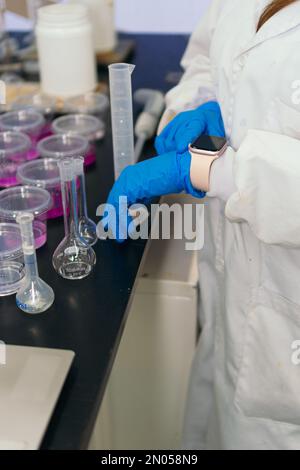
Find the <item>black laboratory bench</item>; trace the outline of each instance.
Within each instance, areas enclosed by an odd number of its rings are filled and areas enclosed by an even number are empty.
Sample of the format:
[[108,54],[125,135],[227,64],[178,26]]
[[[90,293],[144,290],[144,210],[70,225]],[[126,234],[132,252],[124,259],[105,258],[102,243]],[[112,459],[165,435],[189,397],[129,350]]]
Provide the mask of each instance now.
[[[52,267],[52,254],[64,235],[62,219],[48,222],[48,243],[38,251],[38,260],[40,275],[55,291],[55,301],[53,307],[43,314],[35,316],[26,315],[15,306],[15,296],[0,298],[0,339],[8,344],[73,350],[76,356],[42,444],[42,449],[83,449],[87,448],[126,321],[137,278],[146,252],[146,241],[130,241],[121,246],[113,241],[99,241],[94,248],[97,256],[97,264],[92,274],[86,279],[79,281],[67,281],[58,276]],[[169,72],[180,72],[179,62],[187,42],[186,36],[168,35],[131,35],[127,36],[135,40],[136,48],[130,62],[137,64],[133,76],[133,89],[149,87],[166,91],[173,86],[166,78]],[[89,212],[96,222],[96,207],[105,201],[113,182],[113,167],[111,129],[108,121],[108,130],[105,139],[97,145],[97,163],[86,172]],[[145,156],[154,155],[152,144],[145,148]]]

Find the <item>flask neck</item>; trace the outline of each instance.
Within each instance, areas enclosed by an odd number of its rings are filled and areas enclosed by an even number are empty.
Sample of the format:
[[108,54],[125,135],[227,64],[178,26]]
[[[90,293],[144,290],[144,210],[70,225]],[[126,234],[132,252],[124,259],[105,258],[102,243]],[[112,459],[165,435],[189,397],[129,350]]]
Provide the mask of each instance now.
[[77,232],[76,232],[78,225],[78,212],[77,191],[76,178],[73,178],[72,180],[64,182],[62,194],[64,214],[64,219],[65,237],[75,237]]
[[29,280],[33,280],[39,277],[37,262],[36,253],[34,252],[30,254],[24,254],[24,258],[26,273],[26,279]]
[[85,182],[85,178],[84,174],[80,174],[78,177],[78,210],[79,218],[86,217],[87,219],[88,215],[87,210],[86,191]]
[[17,216],[17,221],[19,224],[21,233],[22,241],[22,246],[24,257],[25,266],[26,272],[26,278],[32,279],[38,277],[38,271],[36,253],[35,246],[35,242],[33,228],[33,215],[29,213],[27,214],[25,213]]

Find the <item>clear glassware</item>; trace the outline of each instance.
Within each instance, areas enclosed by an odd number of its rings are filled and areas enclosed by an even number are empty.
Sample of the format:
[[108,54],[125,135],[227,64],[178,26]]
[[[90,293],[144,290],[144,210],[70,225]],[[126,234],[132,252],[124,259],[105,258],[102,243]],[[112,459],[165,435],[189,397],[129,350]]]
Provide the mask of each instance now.
[[96,262],[96,256],[94,250],[80,239],[79,230],[77,187],[77,180],[74,168],[74,159],[65,159],[59,162],[64,215],[65,236],[55,251],[52,260],[54,268],[59,275],[66,279],[73,280],[78,280],[87,277],[91,272]]
[[33,222],[34,216],[30,213],[22,213],[17,216],[17,222],[20,226],[25,264],[25,278],[16,296],[16,302],[18,307],[26,313],[35,314],[44,312],[50,308],[54,301],[55,296],[52,288],[39,277],[33,231]]
[[3,296],[14,294],[18,291],[24,278],[25,274],[24,258],[22,248],[22,242],[20,229],[16,223],[0,223],[0,297]]
[[88,215],[86,195],[86,190],[84,168],[84,157],[75,157],[74,160],[74,170],[76,175],[78,179],[77,183],[78,205],[78,219],[79,221],[78,228],[80,239],[86,244],[90,246],[95,245],[98,240],[96,229],[96,225],[94,221],[90,219]]

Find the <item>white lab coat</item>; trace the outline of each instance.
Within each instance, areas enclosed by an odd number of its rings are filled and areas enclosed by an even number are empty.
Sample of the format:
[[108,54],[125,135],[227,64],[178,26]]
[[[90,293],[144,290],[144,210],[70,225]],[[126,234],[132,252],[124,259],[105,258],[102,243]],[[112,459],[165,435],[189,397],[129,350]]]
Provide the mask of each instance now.
[[300,0],[287,7],[275,16],[256,34],[257,20],[268,1],[262,0],[214,0],[206,16],[192,37],[182,63],[186,71],[180,84],[167,95],[167,110],[177,112],[193,108],[212,98],[219,100],[230,145],[226,155],[213,164],[209,197],[206,203],[205,220],[205,245],[200,254],[200,289],[201,295],[200,316],[203,329],[193,364],[184,431],[184,447],[190,449],[300,449],[300,369],[295,340],[300,340],[300,55]]

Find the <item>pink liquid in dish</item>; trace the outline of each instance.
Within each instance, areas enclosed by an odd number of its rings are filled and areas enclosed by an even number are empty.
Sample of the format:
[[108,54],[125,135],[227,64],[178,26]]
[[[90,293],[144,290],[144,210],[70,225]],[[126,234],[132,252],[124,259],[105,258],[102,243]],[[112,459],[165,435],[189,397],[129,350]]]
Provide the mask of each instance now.
[[0,187],[4,187],[5,188],[18,185],[19,184],[17,180],[16,176],[2,177],[0,174]]
[[63,214],[63,207],[61,191],[60,186],[58,186],[54,188],[48,188],[49,193],[50,192],[52,199],[53,204],[51,209],[47,212],[47,218],[50,219],[61,217]]
[[27,156],[27,160],[33,160],[37,158],[38,158],[39,154],[37,150],[37,143],[40,139],[41,137],[40,133],[39,135],[29,135],[30,138],[32,143],[32,147],[29,150]]
[[33,229],[35,241],[35,248],[37,249],[41,247],[46,243],[47,239],[47,228],[46,221],[37,220],[33,220]]
[[[52,199],[52,207],[47,213],[47,219],[52,219],[60,217],[62,217],[64,213],[63,206],[63,204],[61,190],[60,184],[54,188],[48,188],[46,189],[50,192]],[[80,182],[78,178],[76,185],[78,190],[80,183]],[[67,207],[67,214],[69,214],[69,207]]]
[[39,156],[37,152],[35,147],[33,147],[27,152],[17,153],[8,157],[10,158],[1,166],[0,164],[0,187],[9,187],[18,185],[19,183],[16,176],[17,171],[17,167],[26,161],[35,159]]
[[95,144],[90,144],[88,148],[87,152],[84,158],[84,166],[88,166],[93,164],[96,160],[96,149]]
[[33,147],[29,150],[27,159],[29,160],[33,160],[37,158],[39,156],[36,148],[34,147]]
[[53,135],[52,129],[51,126],[52,126],[51,121],[50,123],[46,123],[42,130],[38,140],[40,140],[46,137]]
[[[8,187],[17,185],[18,183],[16,176],[17,166],[18,162],[13,160],[17,160],[17,156],[12,158],[11,157],[11,161],[8,161],[2,165],[2,168],[0,165],[0,187]],[[24,154],[22,156],[24,159]],[[24,161],[23,159],[20,161]]]

